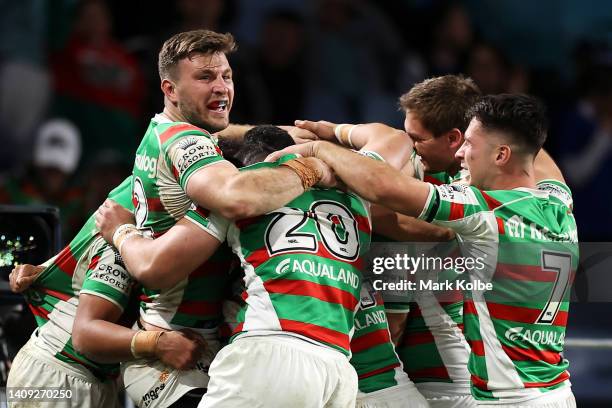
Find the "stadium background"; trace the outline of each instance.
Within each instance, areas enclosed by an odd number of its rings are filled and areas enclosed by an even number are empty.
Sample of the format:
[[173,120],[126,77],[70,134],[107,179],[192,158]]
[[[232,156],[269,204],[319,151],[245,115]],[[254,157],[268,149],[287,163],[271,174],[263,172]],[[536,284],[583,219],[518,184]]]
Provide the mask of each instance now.
[[[581,242],[603,242],[612,241],[612,189],[608,185],[612,169],[612,3],[608,0],[540,0],[536,2],[505,0],[473,0],[457,1],[415,0],[374,1],[350,0],[204,0],[150,1],[0,0],[0,204],[45,203],[60,207],[62,238],[68,241],[86,218],[102,201],[108,191],[130,173],[132,156],[151,116],[163,107],[155,60],[162,41],[177,31],[199,28],[233,32],[240,48],[230,60],[235,73],[236,96],[231,116],[232,122],[287,124],[300,117],[352,123],[380,121],[402,128],[403,117],[397,108],[397,97],[425,77],[459,72],[471,76],[485,93],[526,92],[540,96],[547,104],[551,126],[546,147],[561,166],[573,192]],[[612,401],[612,348],[572,347],[567,348],[574,391],[582,408],[587,402],[608,407]],[[571,312],[567,338],[612,338],[612,306],[606,296],[596,300],[582,293]],[[0,325],[13,315],[1,301]],[[9,298],[5,292],[0,292],[0,300]]]

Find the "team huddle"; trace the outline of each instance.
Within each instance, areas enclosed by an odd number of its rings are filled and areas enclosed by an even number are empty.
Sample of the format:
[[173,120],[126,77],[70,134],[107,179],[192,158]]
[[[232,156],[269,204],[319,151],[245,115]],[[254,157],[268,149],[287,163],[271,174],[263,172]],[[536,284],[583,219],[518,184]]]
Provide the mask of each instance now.
[[[158,64],[165,109],[153,118],[137,150],[132,175],[108,194],[108,199],[61,252],[41,266],[20,265],[10,274],[11,289],[24,294],[39,326],[18,353],[9,372],[8,387],[54,387],[72,390],[71,399],[50,406],[115,407],[120,386],[137,407],[494,407],[575,407],[563,347],[571,284],[578,262],[578,242],[570,192],[557,165],[542,148],[547,132],[545,112],[539,101],[527,95],[482,95],[471,79],[452,75],[428,79],[399,97],[406,118],[403,131],[378,123],[356,125],[298,121],[291,127],[230,125],[229,115],[234,97],[231,67],[226,57],[236,48],[232,36],[205,30],[178,33],[163,44]],[[481,269],[416,271],[416,277],[448,282],[461,276],[469,282],[491,282],[490,290],[421,290],[392,297],[374,288],[367,258],[372,242],[410,242],[432,242],[433,253],[484,259]],[[9,407],[28,407],[30,400],[9,401]]]

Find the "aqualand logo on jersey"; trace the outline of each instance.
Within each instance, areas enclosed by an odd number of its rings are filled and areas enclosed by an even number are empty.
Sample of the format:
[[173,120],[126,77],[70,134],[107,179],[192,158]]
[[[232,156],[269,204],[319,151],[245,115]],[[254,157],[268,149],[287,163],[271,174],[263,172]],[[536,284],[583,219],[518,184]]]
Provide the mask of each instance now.
[[552,331],[536,330],[530,330],[523,327],[515,327],[507,329],[504,335],[505,338],[512,342],[521,341],[531,343],[536,343],[542,345],[562,346],[564,343],[565,333],[561,333]]
[[303,273],[315,277],[327,278],[350,285],[355,290],[360,284],[360,277],[352,271],[342,268],[336,269],[333,265],[329,265],[324,263],[319,263],[309,259],[300,260],[287,258],[278,263],[275,269],[275,273],[279,275],[289,273]]

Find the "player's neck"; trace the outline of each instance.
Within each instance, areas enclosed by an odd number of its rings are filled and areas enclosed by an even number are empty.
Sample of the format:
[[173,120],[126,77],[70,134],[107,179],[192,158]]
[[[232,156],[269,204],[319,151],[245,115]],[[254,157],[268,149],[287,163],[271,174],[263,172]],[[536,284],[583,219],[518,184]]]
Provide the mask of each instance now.
[[446,172],[449,176],[454,177],[461,169],[461,163],[456,161],[454,161],[452,165],[446,170]]
[[519,169],[514,169],[510,171],[500,172],[491,176],[491,178],[487,184],[487,190],[509,190],[517,188],[536,188],[536,183],[533,168],[521,168]]
[[187,122],[187,121],[183,116],[178,109],[176,109],[173,105],[165,104],[162,114],[170,120],[170,121],[175,122]]

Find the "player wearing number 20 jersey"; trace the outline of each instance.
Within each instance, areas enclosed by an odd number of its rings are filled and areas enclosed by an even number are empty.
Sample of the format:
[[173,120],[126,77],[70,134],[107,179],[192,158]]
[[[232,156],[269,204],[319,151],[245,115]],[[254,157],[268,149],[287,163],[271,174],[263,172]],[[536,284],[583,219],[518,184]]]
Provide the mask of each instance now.
[[[369,250],[371,228],[368,204],[355,194],[333,189],[312,188],[283,207],[264,215],[238,221],[230,225],[227,236],[228,242],[240,259],[245,272],[245,291],[242,296],[246,304],[238,314],[238,323],[230,344],[220,352],[211,366],[211,381],[201,406],[246,406],[255,399],[264,405],[291,406],[304,398],[303,406],[346,406],[354,403],[357,387],[357,375],[349,363],[351,338],[354,331],[354,316],[360,300],[362,256]],[[259,163],[240,170],[247,171],[265,166],[277,166],[294,156],[289,155],[274,163]]]
[[471,346],[469,365],[473,394],[480,404],[493,403],[525,403],[544,394],[568,393],[570,387],[567,361],[562,355],[569,303],[569,288],[578,263],[578,251],[576,225],[572,212],[572,201],[570,189],[562,182],[547,180],[538,183],[538,189],[517,188],[513,190],[481,191],[474,187],[455,185],[430,186],[430,195],[420,218],[452,229],[456,232],[464,256],[485,258],[490,268],[472,269],[469,280],[475,285],[488,282],[492,283],[492,290],[482,290],[475,286],[467,294],[464,309],[465,335]]

